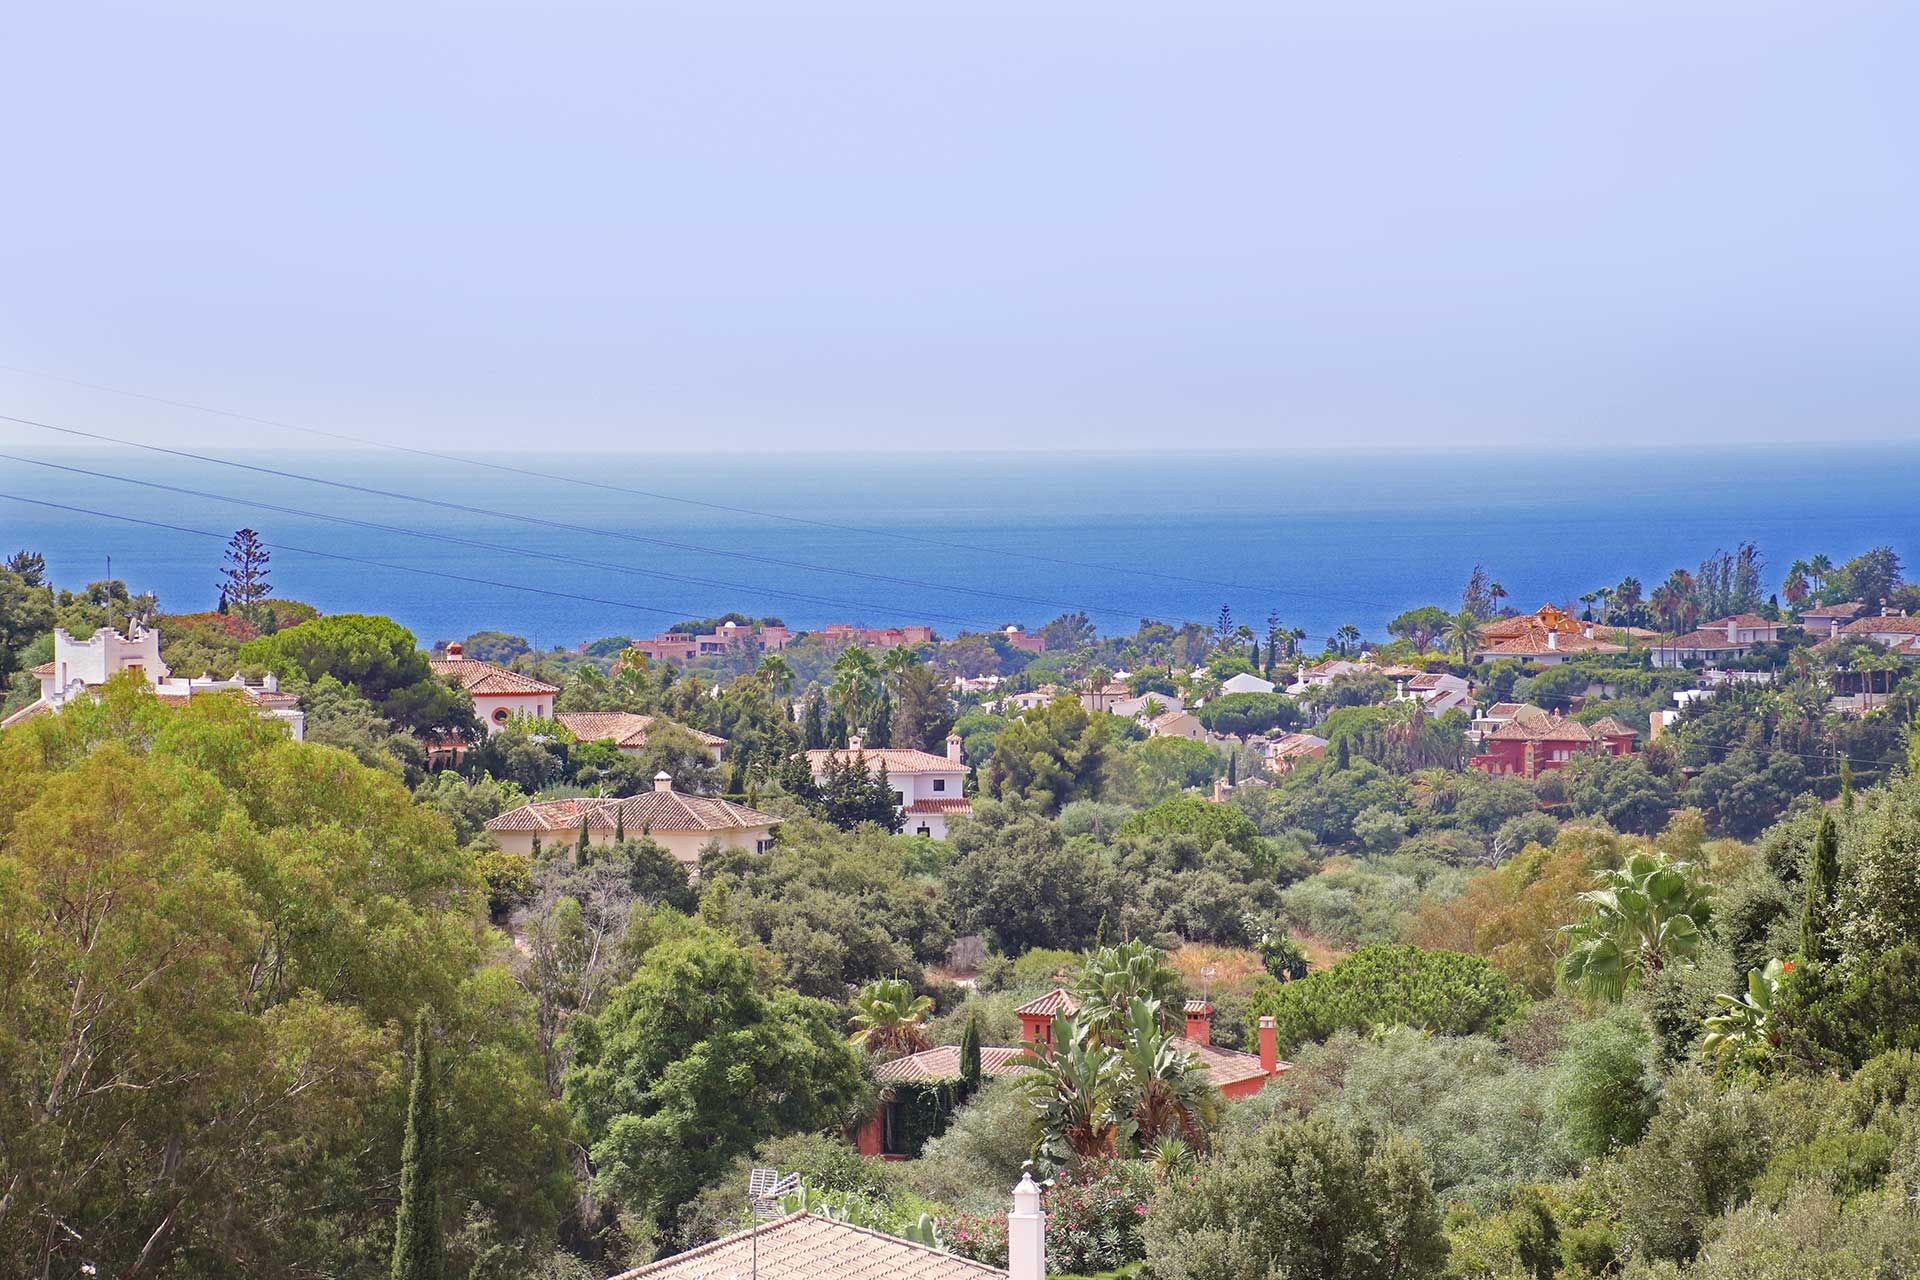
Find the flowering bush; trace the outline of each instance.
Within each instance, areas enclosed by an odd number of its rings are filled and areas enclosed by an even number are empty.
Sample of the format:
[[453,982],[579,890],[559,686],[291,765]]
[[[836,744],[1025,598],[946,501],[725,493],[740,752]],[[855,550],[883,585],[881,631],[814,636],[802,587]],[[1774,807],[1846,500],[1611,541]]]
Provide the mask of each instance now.
[[[1113,1269],[1145,1257],[1143,1230],[1148,1204],[1158,1187],[1150,1166],[1140,1161],[1108,1160],[1087,1163],[1061,1175],[1048,1192],[1045,1203],[1047,1222],[1047,1265],[1050,1273],[1084,1273]],[[952,1252],[1001,1268],[1008,1263],[1007,1216],[1003,1213],[961,1214],[941,1223],[943,1239]]]

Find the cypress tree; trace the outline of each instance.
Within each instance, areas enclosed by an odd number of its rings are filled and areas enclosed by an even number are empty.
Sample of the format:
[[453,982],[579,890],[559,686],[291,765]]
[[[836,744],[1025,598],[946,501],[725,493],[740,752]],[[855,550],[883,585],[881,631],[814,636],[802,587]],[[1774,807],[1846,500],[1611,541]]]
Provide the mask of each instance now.
[[1806,896],[1801,929],[1801,952],[1806,961],[1817,963],[1828,958],[1829,949],[1827,936],[1838,885],[1839,865],[1837,829],[1831,813],[1823,813],[1812,851],[1806,882]]
[[827,744],[826,730],[823,722],[821,700],[816,696],[807,698],[804,712],[802,733],[804,749],[812,750],[825,748]]
[[575,850],[575,856],[576,866],[585,867],[588,861],[590,840],[589,836],[587,815],[583,814]]
[[543,850],[543,843],[541,837],[536,833],[532,838],[531,851],[531,857],[536,861],[541,857]]
[[439,1156],[439,1131],[428,1028],[430,1013],[423,1008],[415,1027],[412,1078],[400,1183],[401,1191],[391,1268],[391,1280],[444,1280],[446,1270],[437,1191]]
[[1851,813],[1854,805],[1853,773],[1849,758],[1843,757],[1840,764],[1841,804],[1843,812]]
[[1342,737],[1339,742],[1336,757],[1336,771],[1346,771],[1350,765],[1350,751],[1348,738]]
[[1251,643],[1250,654],[1250,664],[1257,670],[1260,668],[1261,660],[1259,641],[1256,637]]
[[728,793],[734,795],[745,794],[748,782],[748,767],[746,753],[742,751],[735,756],[728,784]]
[[1227,781],[1230,788],[1237,785],[1237,754],[1230,754],[1227,775]]
[[982,1079],[982,1068],[980,1036],[976,1014],[970,1013],[963,1034],[960,1051],[961,1097],[969,1097],[979,1089]]
[[616,806],[616,826],[614,839],[616,844],[624,843],[626,838],[624,827],[624,805]]

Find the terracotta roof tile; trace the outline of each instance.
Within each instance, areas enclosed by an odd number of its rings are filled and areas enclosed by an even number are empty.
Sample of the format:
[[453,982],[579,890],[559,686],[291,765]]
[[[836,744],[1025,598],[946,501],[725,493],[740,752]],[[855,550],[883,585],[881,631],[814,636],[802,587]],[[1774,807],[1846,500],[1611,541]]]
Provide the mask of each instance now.
[[430,664],[435,673],[451,678],[470,694],[489,695],[543,694],[560,692],[558,687],[492,663],[462,657],[455,659],[431,659]]
[[905,807],[905,814],[963,814],[972,812],[971,800],[962,797],[953,798],[934,798],[917,800]]
[[623,825],[628,835],[636,837],[647,831],[670,832],[708,832],[770,827],[781,819],[717,797],[696,796],[674,791],[656,791],[625,798],[573,798],[529,803],[486,822],[488,830],[511,832],[564,832],[577,830],[584,815],[590,831],[612,831]]
[[1607,715],[1587,726],[1593,736],[1637,736],[1634,730],[1611,715]]
[[744,1231],[615,1276],[611,1280],[735,1280],[756,1272],[758,1280],[989,1280],[996,1277],[1005,1280],[1006,1272],[953,1254],[824,1217],[799,1213],[760,1226],[757,1231]]
[[31,668],[28,674],[36,678],[46,678],[54,675],[56,668],[55,662],[49,661]]
[[1058,987],[1014,1010],[1017,1015],[1074,1015],[1080,1007],[1080,1002],[1073,994],[1064,988]]
[[40,700],[23,707],[0,721],[0,729],[7,728],[52,712],[52,706],[44,700]]
[[[582,742],[612,740],[617,747],[637,749],[645,745],[647,735],[656,718],[649,715],[620,711],[607,712],[557,712],[552,719],[564,726]],[[660,722],[681,729],[709,747],[724,747],[728,742],[724,738],[669,721]]]
[[1489,736],[1496,740],[1588,743],[1595,739],[1588,727],[1576,721],[1543,713],[1539,715],[1520,715],[1501,726]]
[[[916,1082],[935,1082],[960,1079],[960,1050],[958,1046],[942,1046],[891,1060],[874,1067],[874,1079],[880,1083]],[[1027,1070],[1014,1062],[1024,1051],[1023,1047],[983,1046],[981,1052],[982,1075],[996,1077],[1015,1077]]]
[[859,751],[828,749],[814,749],[806,752],[809,767],[817,772],[824,770],[830,758],[837,757],[843,762],[856,758],[861,759],[870,771],[877,771],[881,763],[885,763],[889,774],[940,773],[966,772],[966,764],[921,750],[864,747]]
[[1881,616],[1856,619],[1841,629],[1841,634],[1847,636],[1882,634],[1920,635],[1920,617],[1906,616]]

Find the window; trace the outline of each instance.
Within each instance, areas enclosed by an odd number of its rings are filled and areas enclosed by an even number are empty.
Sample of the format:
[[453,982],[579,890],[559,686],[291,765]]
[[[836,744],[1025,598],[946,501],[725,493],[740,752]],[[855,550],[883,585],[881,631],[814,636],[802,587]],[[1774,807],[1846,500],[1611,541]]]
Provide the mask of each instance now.
[[492,719],[496,724],[505,725],[508,721],[509,717],[509,713],[507,709],[503,707],[495,710],[492,715]]
[[772,850],[774,843],[770,837],[765,839],[760,839],[755,841],[755,854],[766,854]]
[[946,780],[942,778],[933,779],[932,788],[933,792],[943,792],[946,788]]
[[931,838],[932,834],[930,828],[924,824],[917,829],[915,834],[920,837]]

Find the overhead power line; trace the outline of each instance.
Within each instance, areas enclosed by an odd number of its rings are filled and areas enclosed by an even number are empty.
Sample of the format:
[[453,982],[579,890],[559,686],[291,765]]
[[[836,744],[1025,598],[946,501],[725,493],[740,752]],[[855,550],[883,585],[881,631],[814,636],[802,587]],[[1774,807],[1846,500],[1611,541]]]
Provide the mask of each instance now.
[[1396,607],[1381,601],[1328,595],[1275,586],[1202,577],[1134,566],[1119,566],[940,538],[922,534],[836,522],[634,487],[324,429],[58,375],[19,366],[0,364],[2,370],[109,394],[366,447],[383,449],[441,461],[609,492],[823,529],[1040,563],[1242,591],[1259,592],[1320,603],[1378,608]]

